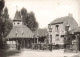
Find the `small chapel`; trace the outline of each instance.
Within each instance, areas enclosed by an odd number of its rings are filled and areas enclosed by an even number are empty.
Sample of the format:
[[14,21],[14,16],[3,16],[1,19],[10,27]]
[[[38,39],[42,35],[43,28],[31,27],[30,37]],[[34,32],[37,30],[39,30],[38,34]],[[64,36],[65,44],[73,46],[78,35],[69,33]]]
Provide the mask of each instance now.
[[32,32],[27,26],[23,24],[22,19],[20,16],[18,11],[17,10],[14,18],[13,21],[13,28],[12,29],[6,38],[7,42],[9,48],[14,49],[28,48],[31,48],[33,44],[34,40],[34,34]]

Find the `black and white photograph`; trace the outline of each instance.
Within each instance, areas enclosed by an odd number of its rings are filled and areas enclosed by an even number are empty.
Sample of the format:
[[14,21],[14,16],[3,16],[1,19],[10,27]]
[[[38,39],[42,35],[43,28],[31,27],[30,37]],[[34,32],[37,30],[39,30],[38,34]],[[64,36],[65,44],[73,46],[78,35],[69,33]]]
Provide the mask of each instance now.
[[80,0],[0,0],[0,57],[80,57]]

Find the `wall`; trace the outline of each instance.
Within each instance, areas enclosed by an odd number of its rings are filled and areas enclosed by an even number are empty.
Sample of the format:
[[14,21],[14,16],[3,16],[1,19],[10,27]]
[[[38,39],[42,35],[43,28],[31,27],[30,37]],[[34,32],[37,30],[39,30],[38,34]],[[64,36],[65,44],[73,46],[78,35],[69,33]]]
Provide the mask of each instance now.
[[16,49],[16,42],[14,41],[7,41],[7,45],[9,46],[9,49]]
[[13,26],[22,25],[22,22],[20,21],[15,21],[14,23],[13,21]]
[[[64,38],[60,36],[63,35],[64,35],[65,31],[64,30],[63,23],[60,23],[62,24],[58,24],[52,25],[51,24],[52,32],[49,32],[49,44],[51,42],[50,39],[50,35],[52,35],[52,42],[54,45],[57,44],[61,45],[64,44],[63,40]],[[57,25],[59,26],[57,31],[56,26]],[[48,29],[48,31],[49,31],[49,30]]]

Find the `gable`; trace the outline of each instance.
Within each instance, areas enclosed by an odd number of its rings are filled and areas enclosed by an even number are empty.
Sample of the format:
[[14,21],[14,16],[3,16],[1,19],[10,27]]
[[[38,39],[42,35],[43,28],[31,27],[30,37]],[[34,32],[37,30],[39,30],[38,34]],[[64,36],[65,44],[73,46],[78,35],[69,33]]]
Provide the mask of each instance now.
[[65,16],[65,17],[56,18],[55,20],[50,23],[51,25],[62,24],[64,25],[64,28],[65,30],[65,26],[68,25],[70,26],[70,29],[74,29],[74,28],[78,27],[78,25],[76,21],[75,21],[73,17],[69,16]]
[[63,23],[64,26],[69,25],[70,29],[71,30],[77,27],[78,27],[78,25],[76,21],[75,21],[73,17],[68,17]]

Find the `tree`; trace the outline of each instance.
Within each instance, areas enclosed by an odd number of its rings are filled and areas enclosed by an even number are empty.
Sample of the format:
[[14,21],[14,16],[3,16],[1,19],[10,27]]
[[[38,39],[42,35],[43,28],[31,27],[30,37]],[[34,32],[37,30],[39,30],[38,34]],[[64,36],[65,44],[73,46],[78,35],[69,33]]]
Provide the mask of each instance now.
[[4,26],[4,18],[2,16],[2,14],[1,14],[4,7],[4,0],[0,0],[0,48],[3,48],[4,44],[3,46],[3,39],[2,41],[3,36]]
[[21,14],[23,22],[23,24],[30,28],[30,30],[35,31],[38,27],[38,22],[36,21],[35,14],[32,12],[28,13],[26,9],[24,8],[21,9]]
[[28,13],[28,17],[29,19],[28,24],[30,25],[26,25],[33,31],[35,31],[38,27],[38,22],[37,24],[35,16],[33,12],[29,12],[31,13]]
[[27,15],[27,9],[23,8],[21,10],[21,15],[23,16]]
[[0,31],[1,29],[0,33],[0,37],[2,35],[2,31],[4,19],[2,16],[1,12],[2,12],[4,5],[4,0],[0,0]]
[[7,7],[5,7],[3,11],[3,14],[1,14],[0,21],[0,45],[1,47],[0,48],[3,48],[5,44],[4,41],[5,43],[5,38],[8,34],[12,28],[12,21],[10,20]]
[[1,14],[1,13],[4,7],[4,2],[5,4],[4,0],[0,0],[0,16]]
[[3,13],[3,15],[5,19],[9,19],[8,9],[9,8],[5,7]]
[[12,28],[13,25],[11,19],[9,18],[8,9],[6,6],[3,12],[3,16],[5,20],[4,21],[4,34],[3,32],[4,35],[2,36],[6,37],[9,33]]
[[28,24],[27,23],[26,19],[27,20],[28,20],[27,15],[27,9],[23,8],[22,8],[20,12],[21,12],[22,20],[24,25]]
[[13,26],[12,20],[10,18],[6,20],[5,26],[4,37],[6,37],[9,33],[11,30]]

